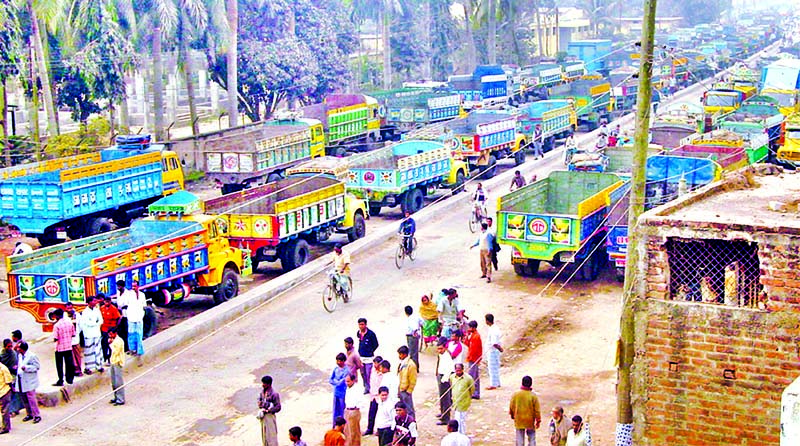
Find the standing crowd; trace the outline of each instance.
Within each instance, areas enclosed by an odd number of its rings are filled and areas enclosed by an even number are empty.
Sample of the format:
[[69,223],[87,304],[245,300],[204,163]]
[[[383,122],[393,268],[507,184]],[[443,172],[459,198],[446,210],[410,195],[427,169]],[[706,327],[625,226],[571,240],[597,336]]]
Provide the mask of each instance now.
[[[99,295],[87,297],[87,306],[79,312],[70,301],[62,308],[57,308],[52,312],[54,352],[57,380],[52,386],[60,387],[73,384],[75,377],[105,372],[108,367],[111,375],[113,397],[108,403],[117,406],[126,404],[122,372],[125,362],[125,353],[136,356],[144,354],[143,337],[143,323],[145,315],[146,299],[137,282],[133,280],[131,289],[127,289],[125,281],[118,281],[116,297]],[[21,330],[14,330],[10,339],[4,339],[0,359],[0,411],[3,423],[0,427],[0,435],[11,432],[11,419],[25,409],[26,415],[21,421],[41,422],[41,415],[37,402],[36,391],[39,385],[40,360],[23,339]],[[68,400],[70,395],[66,387],[61,394]]]
[[[500,370],[501,356],[504,351],[501,332],[492,314],[484,315],[485,331],[481,336],[478,322],[467,317],[455,289],[444,289],[436,295],[423,296],[417,313],[411,306],[404,307],[406,344],[397,346],[395,359],[375,354],[380,346],[376,333],[369,327],[366,318],[359,318],[355,336],[343,338],[343,351],[337,354],[328,381],[332,391],[330,429],[325,433],[322,444],[326,446],[360,446],[367,438],[376,437],[378,446],[415,445],[419,437],[418,422],[429,417],[418,412],[414,393],[420,376],[419,363],[420,350],[436,346],[436,363],[431,376],[436,380],[438,413],[435,417],[437,425],[446,426],[446,432],[439,441],[442,446],[468,446],[472,443],[468,428],[473,401],[481,399],[481,368],[486,364],[489,384],[484,390],[494,390],[501,387]],[[510,399],[508,412],[515,426],[516,446],[535,445],[535,432],[541,425],[540,405],[530,376],[524,376],[520,387]],[[570,422],[565,416],[563,408],[556,406],[548,425],[551,446],[590,446],[591,438],[581,416],[575,415]],[[274,388],[272,376],[264,376],[258,400],[258,418],[261,422],[262,442],[263,446],[277,446],[279,442],[276,415],[281,409],[280,396]],[[288,433],[293,445],[304,445],[301,426],[293,426]]]

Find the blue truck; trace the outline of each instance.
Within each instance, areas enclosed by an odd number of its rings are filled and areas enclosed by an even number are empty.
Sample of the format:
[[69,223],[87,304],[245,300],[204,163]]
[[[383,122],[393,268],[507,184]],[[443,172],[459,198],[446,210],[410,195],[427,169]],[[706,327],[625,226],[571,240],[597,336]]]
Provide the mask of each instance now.
[[448,81],[453,92],[460,95],[462,100],[462,106],[466,109],[470,109],[496,106],[508,103],[510,91],[510,80],[508,75],[500,65],[479,65],[470,75],[451,75]]
[[[715,162],[709,159],[694,158],[666,155],[655,155],[648,157],[646,167],[646,175],[647,179],[645,209],[648,210],[673,199],[677,197],[683,188],[688,191],[698,188],[720,178],[722,168]],[[624,281],[628,238],[628,217],[630,181],[626,181],[624,185],[610,193],[610,202],[608,214],[608,236],[606,242],[606,251],[609,261],[615,267],[617,280]]]
[[588,40],[575,40],[568,43],[567,52],[568,56],[573,56],[585,62],[585,67],[588,72],[599,72],[607,76],[610,67],[607,60],[607,56],[612,52],[612,41],[608,39],[590,39]]
[[117,145],[97,152],[0,169],[0,220],[17,227],[21,233],[37,238],[43,247],[64,241],[67,237],[74,239],[110,231],[117,227],[128,227],[133,219],[146,214],[148,205],[165,196],[183,189],[184,179],[179,159],[175,152],[165,150],[162,144],[150,144],[149,137],[117,137]]

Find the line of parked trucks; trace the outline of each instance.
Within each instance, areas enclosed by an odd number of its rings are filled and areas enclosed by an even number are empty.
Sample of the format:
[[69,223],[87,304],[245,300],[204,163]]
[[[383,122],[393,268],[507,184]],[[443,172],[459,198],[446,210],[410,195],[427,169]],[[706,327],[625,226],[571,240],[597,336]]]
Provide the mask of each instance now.
[[[498,161],[510,158],[516,165],[525,162],[525,149],[536,142],[546,151],[583,124],[592,128],[610,116],[617,92],[604,77],[589,74],[586,63],[571,61],[551,67],[538,67],[520,76],[527,88],[517,88],[506,69],[480,67],[471,75],[452,79],[449,88],[406,88],[369,95],[333,95],[321,104],[306,107],[300,112],[192,140],[194,164],[221,188],[224,196],[204,201],[184,190],[183,169],[187,152],[151,143],[146,136],[119,137],[115,146],[95,153],[0,169],[0,219],[39,239],[44,248],[6,259],[12,306],[26,310],[48,329],[51,325],[50,312],[68,302],[81,306],[90,295],[113,293],[115,281],[138,282],[151,300],[164,306],[196,294],[211,294],[218,303],[238,295],[239,277],[253,273],[263,262],[279,262],[284,270],[296,269],[309,259],[309,246],[341,233],[351,241],[364,236],[369,215],[378,215],[383,208],[396,207],[412,213],[423,207],[425,197],[443,186],[459,192],[470,175],[494,176]],[[501,202],[501,241],[514,241],[514,269],[521,274],[533,274],[536,261],[577,261],[587,254],[580,247],[600,236],[599,215],[607,215],[613,192],[624,186],[619,174],[608,172],[563,172],[534,185],[535,193],[526,190]],[[552,209],[552,198],[567,191],[574,196],[562,208]],[[595,278],[601,261],[593,260],[583,277]],[[559,248],[524,245],[549,238]],[[674,179],[677,167],[667,167],[663,177]],[[529,95],[544,88],[547,99]],[[546,256],[530,257],[533,252],[548,252]],[[515,107],[490,107],[511,102]],[[392,141],[382,149],[378,142]]]

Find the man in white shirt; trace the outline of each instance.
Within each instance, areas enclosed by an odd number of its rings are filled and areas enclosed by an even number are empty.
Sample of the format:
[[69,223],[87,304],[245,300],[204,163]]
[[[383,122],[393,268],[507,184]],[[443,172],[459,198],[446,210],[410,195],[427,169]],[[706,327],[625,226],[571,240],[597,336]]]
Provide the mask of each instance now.
[[387,387],[381,385],[378,390],[378,397],[377,410],[375,424],[378,434],[379,446],[383,446],[390,445],[393,439],[392,425],[395,415],[395,410],[394,406],[397,401],[397,398],[392,398]]
[[409,357],[413,360],[417,367],[417,371],[419,372],[419,348],[423,321],[418,315],[413,314],[413,308],[410,306],[405,306],[404,311],[407,317],[406,338],[409,351]]
[[15,248],[12,254],[12,255],[16,255],[29,253],[33,252],[33,248],[28,244],[24,242],[20,241],[15,244]]
[[504,351],[501,342],[501,333],[499,329],[494,323],[494,316],[491,314],[485,314],[485,321],[488,328],[486,342],[483,351],[488,353],[488,372],[490,380],[490,385],[486,390],[493,390],[500,387],[500,354]]
[[345,408],[344,417],[347,422],[345,429],[346,446],[360,446],[362,434],[360,427],[361,414],[360,410],[364,394],[363,389],[356,385],[355,375],[351,373],[345,377],[345,383],[347,387],[345,394]]
[[438,354],[436,372],[437,382],[439,394],[440,414],[436,416],[440,420],[437,425],[446,425],[450,420],[450,410],[452,405],[452,401],[450,387],[450,376],[454,371],[455,367],[450,354],[447,349],[448,340],[442,336],[437,343],[437,350]]
[[98,300],[91,296],[88,299],[88,307],[83,310],[80,320],[81,330],[84,336],[84,374],[91,375],[94,371],[103,372],[104,370],[101,365],[101,326],[103,322],[102,315],[98,306]]
[[113,303],[115,303],[120,312],[121,316],[118,322],[117,329],[117,336],[123,340],[124,344],[124,348],[126,352],[129,351],[128,338],[127,300],[132,292],[132,290],[126,290],[126,282],[123,280],[116,280],[116,290],[117,290],[115,299],[111,299]]
[[143,320],[145,312],[144,308],[146,304],[146,298],[143,292],[140,291],[138,281],[133,280],[131,293],[126,293],[125,300],[127,307],[126,313],[128,324],[128,346],[132,355],[140,355],[144,354],[143,339]]
[[441,442],[441,446],[471,446],[471,442],[469,437],[459,432],[459,422],[456,420],[450,420],[448,423],[448,434],[443,438]]
[[388,360],[384,360],[381,364],[381,371],[382,375],[381,386],[385,386],[389,391],[390,396],[393,398],[399,399],[399,376],[395,373],[390,373],[391,369],[391,365]]

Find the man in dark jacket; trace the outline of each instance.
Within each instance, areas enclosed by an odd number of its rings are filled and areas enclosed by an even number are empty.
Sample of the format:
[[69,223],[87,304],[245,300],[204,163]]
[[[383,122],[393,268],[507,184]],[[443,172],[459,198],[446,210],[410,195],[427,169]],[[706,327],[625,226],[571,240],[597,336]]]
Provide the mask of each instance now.
[[379,344],[376,334],[372,330],[367,327],[367,320],[364,318],[359,318],[358,321],[359,330],[357,332],[357,337],[359,340],[358,352],[362,362],[361,373],[365,388],[365,394],[370,392],[370,377],[372,369],[372,361]]

